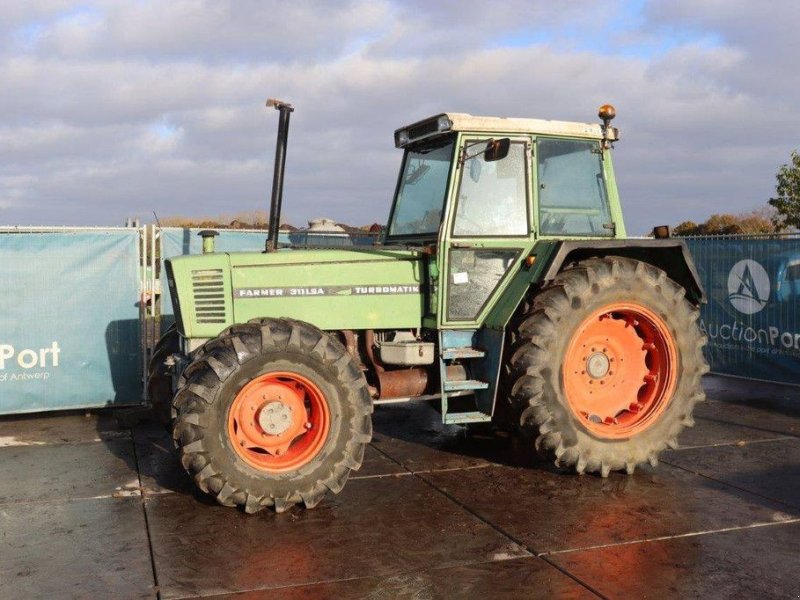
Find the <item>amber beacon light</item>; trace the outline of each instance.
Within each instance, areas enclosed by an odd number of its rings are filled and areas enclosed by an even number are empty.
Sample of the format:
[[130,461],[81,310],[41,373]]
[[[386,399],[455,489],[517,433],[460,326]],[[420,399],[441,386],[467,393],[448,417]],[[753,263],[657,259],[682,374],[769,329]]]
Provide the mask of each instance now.
[[598,117],[602,120],[603,146],[606,150],[611,147],[613,142],[618,141],[619,137],[619,130],[611,126],[611,121],[616,117],[616,111],[613,105],[609,104],[603,104],[598,111]]

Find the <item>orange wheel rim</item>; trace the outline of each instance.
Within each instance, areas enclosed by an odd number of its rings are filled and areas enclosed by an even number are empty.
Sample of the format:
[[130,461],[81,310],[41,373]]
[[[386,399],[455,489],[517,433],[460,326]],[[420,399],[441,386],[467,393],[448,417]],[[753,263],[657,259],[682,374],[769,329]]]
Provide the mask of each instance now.
[[578,326],[569,343],[562,369],[565,394],[572,413],[593,433],[601,437],[615,439],[631,437],[654,424],[669,404],[676,385],[677,356],[674,339],[663,320],[649,309],[636,304],[616,303],[595,311]]
[[320,452],[328,437],[331,421],[328,404],[320,388],[308,379],[295,373],[275,372],[262,375],[251,381],[238,393],[229,410],[227,432],[231,443],[237,455],[253,468],[270,473],[279,473],[297,469],[307,464]]

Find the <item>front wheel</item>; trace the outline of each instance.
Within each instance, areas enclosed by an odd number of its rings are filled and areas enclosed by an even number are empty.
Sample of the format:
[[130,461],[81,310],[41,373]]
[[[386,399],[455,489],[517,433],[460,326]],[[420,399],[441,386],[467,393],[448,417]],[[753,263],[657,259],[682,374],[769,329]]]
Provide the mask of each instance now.
[[683,427],[693,425],[692,413],[695,403],[704,398],[700,380],[708,368],[701,351],[706,340],[697,327],[698,310],[685,299],[683,289],[667,277],[663,271],[645,263],[620,257],[584,260],[559,274],[550,286],[538,293],[513,333],[516,340],[508,362],[511,375],[510,400],[523,428],[533,433],[537,450],[560,466],[574,467],[578,472],[599,472],[606,477],[612,469],[630,472],[643,461],[655,465],[662,449],[677,446],[677,437]]
[[337,341],[310,324],[286,319],[265,319],[231,328],[209,345],[187,369],[187,376],[174,401],[176,417],[173,435],[184,467],[202,490],[212,495],[224,506],[237,506],[251,513],[270,506],[279,512],[301,503],[310,508],[316,505],[328,491],[340,492],[350,473],[360,467],[366,444],[371,440],[371,402],[365,378],[346,349]]

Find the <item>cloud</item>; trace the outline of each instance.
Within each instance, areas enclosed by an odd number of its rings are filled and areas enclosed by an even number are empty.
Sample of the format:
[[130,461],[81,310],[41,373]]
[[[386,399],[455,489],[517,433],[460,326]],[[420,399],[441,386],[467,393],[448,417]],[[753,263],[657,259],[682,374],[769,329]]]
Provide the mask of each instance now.
[[320,1],[288,3],[275,0],[177,0],[169,2],[148,0],[140,2],[91,1],[62,10],[38,11],[34,53],[40,56],[85,59],[101,56],[114,59],[137,57],[159,62],[166,60],[199,60],[217,63],[230,60],[235,62],[294,61],[298,57],[324,57],[339,53],[355,38],[369,33],[388,19],[390,6],[387,2],[358,0],[333,3]]
[[654,224],[702,218],[715,211],[745,211],[764,204],[773,191],[775,171],[797,142],[799,76],[793,66],[792,2],[776,2],[769,10],[742,2],[722,11],[716,2],[579,2],[510,1],[488,10],[485,2],[469,1],[440,3],[354,0],[347,2],[208,2],[181,0],[169,3],[67,2],[6,3],[0,9],[0,76],[6,93],[0,95],[0,218],[8,223],[117,225],[127,216],[158,214],[210,215],[267,208],[277,114],[262,103],[270,95],[294,102],[287,165],[285,215],[296,224],[320,214],[359,224],[386,219],[401,154],[393,148],[392,133],[399,126],[442,111],[594,121],[599,104],[615,103],[623,136],[614,159],[629,231],[641,234]]

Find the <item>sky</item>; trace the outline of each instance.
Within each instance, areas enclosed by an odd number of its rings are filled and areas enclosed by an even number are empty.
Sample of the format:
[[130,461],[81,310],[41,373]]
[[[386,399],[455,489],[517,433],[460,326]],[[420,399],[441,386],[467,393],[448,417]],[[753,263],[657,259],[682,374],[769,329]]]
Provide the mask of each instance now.
[[123,225],[125,218],[180,215],[198,218],[268,209],[278,114],[263,104],[269,96],[289,101],[296,107],[291,119],[284,198],[284,220],[297,226],[320,215],[355,225],[386,221],[401,157],[392,142],[395,128],[444,111],[594,122],[600,104],[614,103],[622,136],[613,155],[628,233],[645,234],[653,225],[703,219],[715,212],[746,212],[763,206],[774,193],[776,171],[800,145],[800,69],[796,69],[800,1],[783,0],[761,3],[739,0],[570,0],[439,1],[397,0],[289,1],[253,0],[92,1],[35,0],[0,3],[0,225]]

